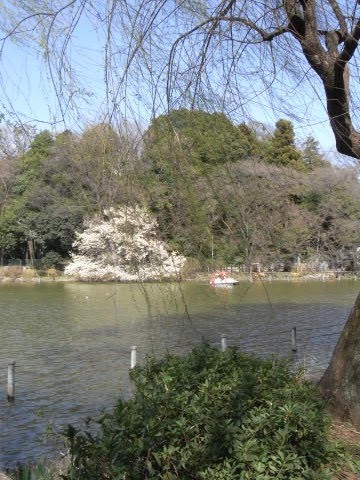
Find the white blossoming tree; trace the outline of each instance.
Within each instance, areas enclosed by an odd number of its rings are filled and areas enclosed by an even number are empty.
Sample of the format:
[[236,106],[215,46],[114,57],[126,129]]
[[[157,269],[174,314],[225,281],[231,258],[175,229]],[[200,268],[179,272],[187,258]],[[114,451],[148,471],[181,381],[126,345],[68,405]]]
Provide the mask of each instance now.
[[77,234],[77,239],[73,245],[77,252],[72,255],[71,262],[65,269],[66,274],[82,280],[105,281],[139,281],[173,277],[179,274],[185,262],[185,257],[169,251],[165,243],[157,238],[157,225],[155,221],[147,210],[138,206],[106,209],[103,216],[96,216],[85,224],[84,232]]

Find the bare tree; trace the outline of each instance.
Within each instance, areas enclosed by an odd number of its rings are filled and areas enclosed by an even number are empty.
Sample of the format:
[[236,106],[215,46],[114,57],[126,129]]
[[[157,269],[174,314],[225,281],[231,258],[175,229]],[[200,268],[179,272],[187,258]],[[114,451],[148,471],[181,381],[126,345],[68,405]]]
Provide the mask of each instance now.
[[[62,121],[67,118],[77,99],[90,108],[95,93],[89,81],[93,70],[102,68],[103,88],[107,121],[117,114],[135,114],[136,105],[141,104],[141,116],[146,109],[161,109],[192,105],[234,112],[242,116],[247,107],[251,108],[256,96],[264,95],[277,111],[288,105],[288,114],[296,104],[298,118],[303,117],[316,95],[319,104],[324,103],[339,152],[356,158],[360,157],[359,133],[354,125],[356,118],[357,88],[349,82],[357,76],[357,47],[360,34],[358,1],[316,0],[287,0],[280,2],[273,0],[247,2],[236,0],[193,1],[157,0],[93,2],[86,0],[61,1],[53,3],[36,0],[10,1],[2,22],[1,51],[4,59],[8,42],[15,41],[31,45],[45,61],[52,86],[57,97]],[[84,34],[98,54],[75,55],[76,48],[84,49],[81,39]],[[99,62],[102,53],[102,64],[87,69],[85,78],[79,74],[85,69],[84,58]],[[301,97],[303,104],[302,110],[294,97]]]

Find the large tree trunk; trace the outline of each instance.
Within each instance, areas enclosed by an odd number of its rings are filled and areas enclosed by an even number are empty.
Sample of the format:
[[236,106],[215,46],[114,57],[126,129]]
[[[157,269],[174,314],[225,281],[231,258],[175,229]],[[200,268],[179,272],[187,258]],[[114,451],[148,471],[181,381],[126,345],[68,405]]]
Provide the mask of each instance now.
[[304,55],[313,71],[321,78],[325,91],[327,106],[327,111],[331,126],[334,133],[338,152],[359,159],[360,157],[360,133],[354,128],[350,113],[349,96],[349,62],[357,49],[360,38],[360,18],[352,27],[352,31],[348,31],[345,17],[339,8],[336,2],[328,2],[339,23],[339,29],[326,31],[319,29],[317,19],[316,0],[308,0],[304,2],[296,0],[284,0],[284,7],[289,20],[288,29],[301,45]]
[[[302,2],[295,0],[284,0],[284,5],[289,21],[289,30],[300,43],[305,57],[313,70],[318,74],[322,81],[326,97],[327,111],[336,142],[337,150],[341,153],[360,159],[360,133],[354,128],[350,114],[349,63],[357,48],[360,37],[360,19],[351,25],[352,31],[348,31],[346,19],[339,7],[337,2],[327,2],[338,21],[339,30],[322,31],[318,28],[316,12],[316,0],[309,0]],[[320,391],[327,400],[334,413],[341,417],[349,420],[360,427],[360,294],[359,294],[333,354],[331,361],[324,375],[319,384]]]
[[338,342],[335,349],[330,363],[322,378],[319,383],[320,391],[325,399],[329,401],[329,406],[333,413],[343,419],[349,420],[355,425],[360,427],[360,294],[359,294]]
[[325,75],[323,75],[323,80],[327,103],[327,110],[331,126],[335,136],[337,150],[341,153],[356,158],[360,158],[360,134],[354,129],[350,115],[349,108],[349,68],[347,64],[338,60],[334,62],[333,68]]

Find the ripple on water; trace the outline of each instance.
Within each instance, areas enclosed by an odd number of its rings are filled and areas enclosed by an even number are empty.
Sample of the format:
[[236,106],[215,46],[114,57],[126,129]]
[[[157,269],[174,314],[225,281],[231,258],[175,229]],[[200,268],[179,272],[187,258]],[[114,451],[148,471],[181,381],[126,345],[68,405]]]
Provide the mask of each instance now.
[[[215,292],[203,284],[184,284],[180,292],[173,283],[170,290],[166,284],[142,286],[148,290],[146,297],[137,285],[102,285],[90,284],[19,286],[0,286],[0,308],[2,312],[0,366],[3,370],[0,386],[4,390],[3,401],[0,397],[0,467],[50,456],[63,449],[62,437],[52,435],[52,430],[61,431],[70,423],[81,425],[88,416],[95,416],[112,407],[120,395],[129,397],[131,389],[128,373],[131,345],[138,345],[138,358],[142,361],[147,354],[160,356],[167,351],[181,353],[204,340],[219,345],[221,334],[227,335],[228,345],[237,345],[241,350],[268,356],[274,354],[291,356],[291,330],[294,325],[297,329],[298,351],[294,360],[318,375],[326,368],[333,349],[359,288],[359,282],[338,282],[333,285],[318,283],[302,285],[281,284],[273,282],[266,293],[260,284],[248,286],[240,285],[228,291]],[[16,402],[12,406],[6,403],[5,382],[7,363],[16,359]],[[187,303],[184,309],[184,297]]]

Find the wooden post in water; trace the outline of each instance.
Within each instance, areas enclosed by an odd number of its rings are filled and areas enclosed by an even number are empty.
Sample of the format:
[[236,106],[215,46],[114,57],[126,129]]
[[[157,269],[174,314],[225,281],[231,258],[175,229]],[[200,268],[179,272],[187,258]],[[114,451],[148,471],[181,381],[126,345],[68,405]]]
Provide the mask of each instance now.
[[7,389],[7,396],[8,402],[13,402],[15,399],[15,367],[16,363],[14,360],[13,362],[8,364],[8,368]]
[[225,335],[223,335],[225,334],[221,335],[221,351],[224,352],[226,350],[227,346],[227,339]]
[[137,362],[137,346],[132,346],[131,353],[131,360],[130,369],[136,368],[135,367]]
[[293,327],[292,330],[292,337],[291,335],[292,341],[292,350],[293,352],[297,352],[297,336],[296,327]]

